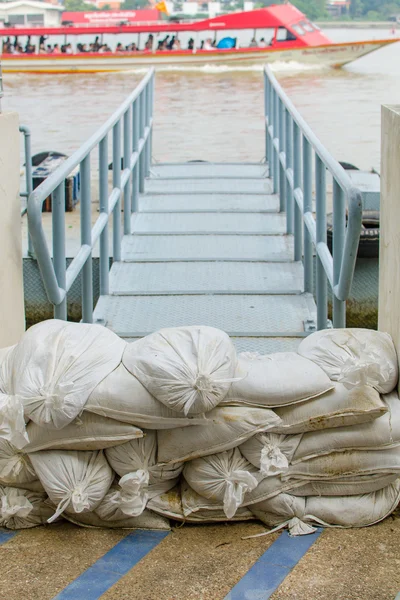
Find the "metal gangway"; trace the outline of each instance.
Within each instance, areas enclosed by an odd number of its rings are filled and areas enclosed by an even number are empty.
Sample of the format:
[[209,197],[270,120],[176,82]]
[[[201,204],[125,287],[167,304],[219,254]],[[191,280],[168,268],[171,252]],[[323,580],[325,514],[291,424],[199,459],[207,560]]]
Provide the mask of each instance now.
[[[49,300],[54,306],[54,317],[67,319],[67,293],[82,271],[82,321],[103,324],[130,341],[164,327],[204,324],[221,328],[233,337],[238,349],[265,352],[296,349],[301,337],[328,326],[328,295],[331,299],[333,327],[344,327],[346,304],[352,281],[361,226],[362,204],[360,191],[354,188],[347,174],[310,130],[268,67],[264,71],[265,95],[265,161],[258,164],[220,164],[200,162],[177,164],[151,164],[155,73],[151,69],[138,86],[108,121],[28,197],[29,232]],[[80,248],[66,269],[64,180],[78,166],[80,171]],[[43,227],[42,204],[52,194],[53,241],[50,249]],[[100,266],[100,298],[93,307],[92,254],[98,243]],[[332,193],[333,229],[333,252],[327,246],[327,196]],[[98,194],[93,196],[93,178],[98,183]],[[93,220],[93,202],[99,211]],[[112,163],[112,182],[108,170],[110,159]]]

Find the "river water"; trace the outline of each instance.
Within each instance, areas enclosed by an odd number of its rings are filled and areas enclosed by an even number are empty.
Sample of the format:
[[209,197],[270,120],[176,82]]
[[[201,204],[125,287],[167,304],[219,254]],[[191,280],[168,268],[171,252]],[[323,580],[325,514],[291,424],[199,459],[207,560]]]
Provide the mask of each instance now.
[[[157,72],[156,83],[154,160],[169,162],[198,159],[214,161],[261,161],[264,155],[263,124],[262,120],[263,100],[262,67],[205,66],[181,69],[172,68]],[[299,64],[276,63],[272,68],[294,103],[322,141],[338,160],[350,162],[364,169],[379,168],[380,154],[380,108],[382,104],[400,104],[400,42],[377,51],[341,69],[315,68]],[[5,96],[3,100],[4,110],[16,110],[20,115],[20,121],[31,128],[33,151],[56,150],[70,154],[109,117],[144,74],[141,69],[126,73],[78,75],[4,75]],[[392,35],[390,30],[335,29],[324,31],[333,41],[349,41],[367,39],[386,39]]]

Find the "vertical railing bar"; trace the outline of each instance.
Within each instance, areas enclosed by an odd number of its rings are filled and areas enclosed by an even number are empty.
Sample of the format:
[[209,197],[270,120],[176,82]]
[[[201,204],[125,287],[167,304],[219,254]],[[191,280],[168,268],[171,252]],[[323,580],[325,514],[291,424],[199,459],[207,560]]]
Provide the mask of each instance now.
[[[80,207],[81,225],[81,244],[91,246],[91,186],[90,163],[90,152],[82,161],[80,165],[81,193]],[[91,251],[82,269],[82,321],[85,323],[93,323],[93,291],[92,268],[92,253]]]
[[[273,139],[273,135],[269,134],[269,175],[272,180],[274,180],[274,162]],[[273,126],[273,88],[271,84],[269,87],[269,127]]]
[[[53,265],[58,284],[61,289],[66,290],[66,260],[65,237],[65,180],[59,184],[52,194],[51,198],[52,206],[52,233],[53,255]],[[66,296],[60,304],[54,306],[54,318],[63,320],[67,320],[67,298]]]
[[[292,119],[290,113],[284,108],[285,124],[285,147],[286,169],[292,169],[293,165],[293,149],[292,126]],[[286,196],[286,228],[287,234],[293,234],[294,217],[293,212],[294,208],[293,203],[293,191],[285,176]]]
[[[25,164],[26,192],[28,199],[33,189],[32,172],[32,165],[31,142],[31,134],[29,128],[23,127],[24,142]],[[27,246],[28,256],[34,258],[34,250],[30,234],[29,233],[29,226],[28,229],[28,233]]]
[[[284,115],[285,109],[282,101],[278,95],[278,100],[279,108],[278,112],[279,118],[279,154],[286,152],[285,143],[285,119]],[[280,208],[280,212],[284,212],[286,209],[286,184],[285,169],[280,160],[279,161],[279,192]]]
[[[140,104],[138,98],[133,102],[132,109],[132,151],[137,153],[138,148],[140,133]],[[139,157],[133,170],[132,179],[132,195],[131,208],[132,212],[137,212],[139,203],[139,165],[140,159]]]
[[[113,188],[121,189],[121,122],[119,119],[113,127],[113,139],[112,143],[113,153]],[[120,196],[113,210],[113,261],[121,261],[121,198]]]
[[[333,183],[333,237],[332,241],[333,245],[333,275],[334,287],[338,284],[340,276],[341,266],[343,254],[346,228],[346,212],[345,196],[343,191],[334,178]],[[333,327],[342,328],[346,326],[346,302],[339,300],[332,292],[333,312]]]
[[[99,148],[99,207],[100,213],[108,213],[108,134],[100,141]],[[100,235],[100,242],[99,246],[100,252],[100,295],[105,295],[109,294],[109,226],[108,221]]]
[[269,81],[266,73],[264,70],[264,117],[265,139],[265,162],[267,163],[269,159],[269,143],[268,139],[267,118],[269,123]]
[[[273,93],[273,134],[274,142],[279,139],[278,122],[279,124],[278,111],[278,96],[276,91],[274,88]],[[279,146],[277,150],[274,145],[273,156],[274,164],[273,193],[278,195],[279,189],[279,180],[278,176],[279,170]]]
[[[301,189],[301,139],[298,125],[292,120],[293,158],[293,172],[294,190]],[[298,261],[302,260],[302,248],[303,244],[302,233],[302,225],[303,221],[301,212],[297,202],[293,201],[294,205],[294,260]]]
[[[130,168],[131,150],[131,107],[129,107],[124,115],[123,121],[124,137],[123,135],[124,155],[123,159],[124,161],[124,169]],[[128,236],[131,232],[131,175],[127,181],[124,188],[124,234]]]
[[[316,205],[316,239],[317,245],[320,243],[326,243],[327,238],[326,223],[326,167],[318,155],[316,155],[315,160]],[[317,326],[318,330],[327,328],[327,278],[324,267],[318,253],[316,255],[316,291],[317,313]]]
[[[150,108],[151,96],[150,89],[150,85],[148,84],[145,89],[146,114],[146,128],[150,127],[151,112]],[[150,173],[150,157],[151,159],[150,150],[150,131],[148,131],[148,136],[146,142],[145,154],[146,160],[146,167],[145,171],[146,173],[146,177],[149,177]]]
[[[302,134],[303,146],[303,213],[312,212],[312,155],[311,146],[307,139]],[[313,246],[310,234],[305,224],[303,225],[304,243],[304,291],[308,293],[313,293]]]
[[[145,145],[142,145],[140,157],[139,162],[139,192],[144,194],[145,172],[146,168],[145,161]],[[140,138],[144,139],[145,124],[146,120],[145,101],[145,96],[143,91],[142,91],[139,98],[140,98],[139,104],[140,108]]]

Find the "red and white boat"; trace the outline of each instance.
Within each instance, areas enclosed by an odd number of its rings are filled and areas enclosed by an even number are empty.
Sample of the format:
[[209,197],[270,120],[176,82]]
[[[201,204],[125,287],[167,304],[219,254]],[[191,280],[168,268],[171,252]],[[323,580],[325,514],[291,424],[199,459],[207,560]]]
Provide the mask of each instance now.
[[[375,50],[399,40],[390,39],[340,43],[333,43],[292,4],[282,4],[247,12],[232,13],[201,21],[185,22],[158,21],[145,23],[107,26],[73,26],[54,28],[0,28],[0,35],[4,38],[16,36],[22,41],[31,35],[31,43],[38,49],[40,36],[49,36],[48,41],[64,44],[71,42],[72,54],[1,54],[3,73],[57,73],[121,71],[150,66],[165,67],[173,65],[186,66],[210,64],[215,65],[247,65],[280,61],[324,65],[339,67]],[[77,52],[76,45],[84,35],[102,36],[111,34],[115,37],[115,45],[129,34],[134,41],[142,35],[153,35],[154,41],[152,50],[113,52]],[[156,51],[157,40],[168,35],[178,37],[188,33],[194,40],[193,49],[166,50]],[[222,38],[236,39],[237,31],[247,30],[259,42],[262,38],[264,46],[220,48]],[[201,42],[210,37],[215,45],[208,49],[201,48]]]

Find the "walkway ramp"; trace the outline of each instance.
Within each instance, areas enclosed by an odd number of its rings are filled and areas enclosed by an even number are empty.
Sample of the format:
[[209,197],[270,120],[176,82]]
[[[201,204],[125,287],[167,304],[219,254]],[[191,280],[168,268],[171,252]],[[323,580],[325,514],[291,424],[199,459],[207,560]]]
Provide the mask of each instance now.
[[93,319],[103,323],[125,339],[136,339],[164,327],[202,324],[221,328],[234,338],[238,350],[269,352],[296,348],[305,330],[316,318],[316,309],[312,295],[303,292],[303,264],[293,260],[293,235],[286,235],[286,216],[279,212],[279,197],[272,193],[271,180],[267,178],[268,167],[264,164],[229,164],[187,163],[183,164],[160,164],[153,166],[145,184],[145,192],[139,197],[139,211],[132,215],[132,234],[124,236],[122,244],[122,260],[113,264],[110,275],[110,295],[100,297]]

